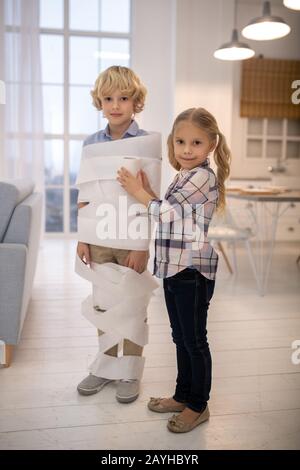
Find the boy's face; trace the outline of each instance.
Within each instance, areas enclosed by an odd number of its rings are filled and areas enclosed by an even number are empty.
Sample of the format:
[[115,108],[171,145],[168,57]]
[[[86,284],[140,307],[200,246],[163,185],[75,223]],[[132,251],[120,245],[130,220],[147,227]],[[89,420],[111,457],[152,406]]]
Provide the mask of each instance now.
[[104,117],[106,117],[111,125],[119,126],[124,125],[128,123],[129,126],[131,120],[134,113],[134,104],[133,99],[125,94],[121,94],[120,91],[116,90],[109,95],[105,95],[101,96],[101,101],[103,113]]

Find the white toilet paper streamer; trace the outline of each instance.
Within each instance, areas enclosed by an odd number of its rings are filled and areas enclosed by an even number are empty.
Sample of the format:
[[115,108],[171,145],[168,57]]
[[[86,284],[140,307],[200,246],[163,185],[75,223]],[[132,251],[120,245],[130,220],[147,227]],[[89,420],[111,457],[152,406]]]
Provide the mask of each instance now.
[[[151,186],[156,194],[159,195],[160,189],[161,154],[161,136],[157,132],[144,136],[88,145],[83,148],[81,164],[76,183],[79,190],[78,202],[90,202],[78,211],[78,240],[92,244],[121,249],[147,250],[153,229],[153,225],[148,220],[145,206],[138,204],[136,200],[127,194],[116,179],[118,169],[122,166],[126,167],[135,175],[140,168],[147,174]],[[106,223],[109,219],[108,230]]]
[[[96,166],[97,170],[89,164],[93,159],[88,159],[82,173],[83,183],[80,183],[80,200],[85,199],[90,203],[78,211],[78,239],[87,243],[124,249],[147,250],[149,245],[149,240],[154,229],[154,224],[148,219],[146,207],[127,194],[116,179],[118,169],[123,165],[131,169],[135,175],[138,170],[139,164],[143,159],[124,158],[114,157],[109,163],[100,157]],[[152,161],[145,166],[141,165],[148,176],[151,174],[153,179],[160,174],[160,162]],[[100,175],[99,179],[92,181],[96,174]],[[114,176],[113,180],[106,180],[106,177]],[[91,181],[87,183],[86,179],[90,177]],[[118,161],[117,165],[114,160]]]
[[141,157],[161,160],[161,134],[156,132],[149,132],[147,135],[115,140],[87,145],[82,148],[82,155],[83,159],[87,158],[91,158],[99,156],[110,157],[115,155],[130,156],[135,155]]
[[[123,166],[136,176],[138,170],[147,166],[150,162],[146,159],[141,159],[135,156],[128,157],[124,156],[117,156],[109,157],[97,156],[99,157],[90,158],[83,160],[80,167],[80,171],[76,182],[76,186],[95,180],[115,180],[117,176],[117,171]],[[159,165],[159,161],[154,163]]]
[[[93,283],[93,296],[89,296],[82,302],[82,313],[93,325],[104,332],[99,338],[99,352],[89,369],[93,375],[113,379],[140,379],[143,371],[144,363],[144,357],[133,356],[113,357],[103,353],[126,338],[143,347],[148,342],[148,325],[145,323],[147,308],[153,290],[159,286],[148,271],[140,274],[129,268],[112,263],[97,264],[92,262],[91,269],[76,256],[75,270],[77,274]],[[106,311],[101,313],[94,309],[95,305]]]

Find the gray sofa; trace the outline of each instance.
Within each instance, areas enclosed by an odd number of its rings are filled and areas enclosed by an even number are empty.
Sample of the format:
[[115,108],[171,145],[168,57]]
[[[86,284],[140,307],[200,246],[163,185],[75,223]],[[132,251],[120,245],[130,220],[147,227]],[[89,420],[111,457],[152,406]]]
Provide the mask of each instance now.
[[18,179],[16,180],[0,180],[0,332],[1,348],[0,361],[2,365],[9,366],[11,359],[13,346],[18,344],[26,314],[31,294],[39,247],[41,230],[42,208],[42,194],[34,192],[34,183],[28,179]]

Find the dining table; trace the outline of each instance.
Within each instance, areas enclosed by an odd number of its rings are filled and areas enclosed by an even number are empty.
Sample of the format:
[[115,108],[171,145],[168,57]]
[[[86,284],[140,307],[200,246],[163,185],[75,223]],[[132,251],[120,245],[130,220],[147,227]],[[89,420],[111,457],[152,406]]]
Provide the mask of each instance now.
[[278,222],[280,218],[288,209],[291,203],[300,203],[300,190],[287,189],[257,188],[232,188],[228,187],[226,190],[226,198],[232,199],[245,200],[253,203],[246,206],[249,211],[249,215],[252,217],[255,229],[253,234],[257,241],[259,249],[255,251],[255,266],[254,273],[259,293],[264,296],[267,290],[268,281],[274,252]]

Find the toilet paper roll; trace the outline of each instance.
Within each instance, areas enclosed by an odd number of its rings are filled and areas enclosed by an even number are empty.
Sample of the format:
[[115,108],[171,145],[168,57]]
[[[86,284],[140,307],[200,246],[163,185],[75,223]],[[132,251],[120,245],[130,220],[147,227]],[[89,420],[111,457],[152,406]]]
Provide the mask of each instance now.
[[130,171],[135,177],[137,173],[141,168],[141,162],[140,158],[132,157],[124,157],[123,163],[123,167]]

